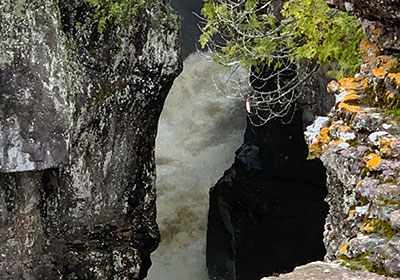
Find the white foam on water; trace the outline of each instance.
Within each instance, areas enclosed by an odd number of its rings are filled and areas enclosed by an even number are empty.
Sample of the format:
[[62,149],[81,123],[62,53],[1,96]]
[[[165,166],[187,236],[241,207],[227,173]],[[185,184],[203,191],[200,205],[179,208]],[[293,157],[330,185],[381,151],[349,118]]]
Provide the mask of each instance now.
[[227,98],[226,94],[217,90],[214,83],[222,90],[233,90],[234,84],[226,81],[227,74],[221,74],[221,68],[199,54],[195,53],[189,56],[184,63],[184,69],[180,76],[176,79],[167,99],[160,119],[156,147],[157,179],[157,221],[159,225],[162,239],[159,247],[151,256],[153,264],[146,280],[206,280],[205,250],[208,202],[208,191],[231,165],[234,157],[234,152],[242,143],[245,126],[245,108],[243,101]]

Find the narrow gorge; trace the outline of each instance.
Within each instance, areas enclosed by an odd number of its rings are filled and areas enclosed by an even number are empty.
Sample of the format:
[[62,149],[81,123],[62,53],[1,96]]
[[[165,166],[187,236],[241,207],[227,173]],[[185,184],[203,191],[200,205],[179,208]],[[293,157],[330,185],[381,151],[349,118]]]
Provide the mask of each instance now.
[[[362,64],[356,74],[334,79],[326,73],[339,69],[339,64],[320,67],[308,77],[309,65],[301,59],[295,70],[285,55],[286,47],[266,67],[250,66],[245,54],[250,45],[244,42],[245,49],[226,48],[245,61],[237,68],[224,68],[214,62],[211,52],[197,50],[211,37],[218,42],[227,38],[216,32],[218,26],[204,27],[210,18],[219,18],[221,26],[229,13],[221,6],[215,11],[212,5],[227,1],[197,0],[1,0],[0,7],[0,279],[9,280],[176,280],[300,280],[319,279],[389,280],[400,277],[400,118],[400,6],[397,0],[312,0],[234,1],[241,12],[249,9],[271,26],[282,21],[289,8],[283,3],[329,4],[331,21],[311,28],[322,33],[324,24],[333,30],[335,16],[341,11],[356,16],[364,34],[360,46]],[[306,81],[292,90],[300,95],[283,114],[259,126],[267,114],[256,106],[264,96],[253,97],[255,91],[275,93],[293,81],[294,76]],[[266,52],[275,47],[264,40],[258,46],[257,52]],[[344,28],[342,34],[330,34],[339,44],[349,38]],[[228,63],[214,53],[214,61]],[[209,29],[209,38],[198,37]],[[266,28],[264,39],[274,33]],[[274,64],[276,58],[283,58],[282,63]],[[323,56],[313,58],[322,62]]]

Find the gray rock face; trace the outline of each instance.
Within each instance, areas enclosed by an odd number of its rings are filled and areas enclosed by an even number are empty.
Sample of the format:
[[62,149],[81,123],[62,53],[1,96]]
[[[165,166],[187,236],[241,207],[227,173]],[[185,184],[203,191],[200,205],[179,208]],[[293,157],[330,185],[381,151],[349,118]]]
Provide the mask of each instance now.
[[68,126],[68,116],[67,91],[61,44],[57,44],[61,38],[56,10],[50,1],[33,1],[27,9],[27,3],[20,1],[16,6],[15,1],[7,1],[0,2],[0,24],[1,28],[0,37],[0,136],[1,149],[0,154],[0,172],[6,172],[38,170],[55,167],[68,162],[66,153],[68,139],[66,133]]
[[[94,9],[83,1],[62,1],[58,3],[48,0],[33,0],[14,3],[3,1],[0,5],[1,34],[0,77],[1,138],[4,142],[0,182],[0,279],[144,279],[150,264],[149,254],[158,246],[159,234],[155,219],[155,179],[154,146],[158,119],[166,96],[173,81],[181,69],[178,17],[169,6],[169,1],[158,1],[141,8],[129,23],[115,24],[109,22],[101,35],[97,31],[97,24],[93,19]],[[14,28],[7,29],[10,22]]]
[[316,262],[312,263],[298,267],[292,273],[284,274],[274,277],[265,277],[260,280],[342,280],[346,279],[357,280],[388,280],[396,278],[387,277],[366,272],[356,271],[352,271],[343,267],[336,263]]
[[356,15],[363,18],[375,21],[375,20],[386,23],[390,24],[395,22],[400,24],[400,8],[399,4],[397,0],[387,0],[383,1],[369,0],[327,0],[328,4],[332,6]]

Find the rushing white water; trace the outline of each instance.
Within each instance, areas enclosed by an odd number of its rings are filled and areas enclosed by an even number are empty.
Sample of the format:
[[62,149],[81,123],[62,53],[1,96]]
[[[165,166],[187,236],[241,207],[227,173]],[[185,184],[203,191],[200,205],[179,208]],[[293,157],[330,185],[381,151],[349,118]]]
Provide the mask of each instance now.
[[216,90],[215,83],[219,89],[230,89],[234,85],[225,83],[227,75],[221,74],[220,67],[207,60],[199,54],[192,54],[185,60],[183,73],[176,79],[167,99],[160,119],[156,147],[157,179],[157,221],[160,227],[162,240],[160,246],[152,256],[153,263],[146,280],[208,280],[205,265],[205,247],[208,204],[208,191],[231,165],[233,161],[234,152],[242,142],[245,125],[245,114],[244,105],[241,101],[227,98],[226,95]]

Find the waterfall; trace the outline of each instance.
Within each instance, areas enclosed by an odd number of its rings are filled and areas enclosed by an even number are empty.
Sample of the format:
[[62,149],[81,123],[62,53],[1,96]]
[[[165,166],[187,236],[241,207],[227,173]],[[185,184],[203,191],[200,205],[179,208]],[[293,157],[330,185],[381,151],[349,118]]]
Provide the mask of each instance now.
[[[233,82],[234,78],[226,82],[231,73],[222,73],[221,68],[198,53],[189,56],[184,62],[184,69],[180,76],[176,79],[167,99],[160,119],[156,147],[157,179],[157,221],[160,228],[162,240],[159,247],[152,255],[153,264],[146,280],[203,280],[208,279],[205,264],[205,251],[208,203],[208,191],[230,166],[233,162],[234,151],[241,145],[245,126],[245,111],[243,102],[237,99],[228,98],[226,94],[216,88],[235,95]],[[238,71],[234,75],[245,75]]]

